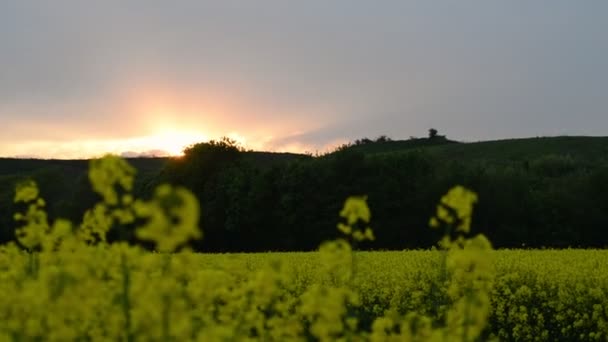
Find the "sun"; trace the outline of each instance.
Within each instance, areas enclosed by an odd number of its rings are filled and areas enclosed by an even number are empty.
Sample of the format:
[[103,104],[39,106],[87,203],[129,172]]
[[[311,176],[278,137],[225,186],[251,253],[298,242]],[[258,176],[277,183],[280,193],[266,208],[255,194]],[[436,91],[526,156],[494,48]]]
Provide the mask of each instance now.
[[162,132],[158,137],[160,145],[162,146],[161,149],[166,151],[171,156],[178,157],[184,155],[184,149],[189,146],[198,143],[209,140],[208,136],[203,134],[191,132],[177,131],[170,131],[166,132]]
[[197,132],[174,130],[163,130],[149,137],[149,146],[153,146],[153,148],[165,152],[170,156],[176,157],[183,156],[183,152],[185,148],[193,144],[194,144],[209,140],[209,137],[205,134]]

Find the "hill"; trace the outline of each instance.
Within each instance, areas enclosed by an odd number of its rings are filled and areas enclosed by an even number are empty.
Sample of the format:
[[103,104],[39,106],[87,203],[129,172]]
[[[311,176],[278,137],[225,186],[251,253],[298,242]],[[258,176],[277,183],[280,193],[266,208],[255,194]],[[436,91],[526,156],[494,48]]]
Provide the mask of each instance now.
[[[89,165],[89,160],[66,160],[44,159],[29,159],[7,158],[0,158],[0,176],[29,176],[45,169],[51,169],[59,171],[69,177],[78,176],[87,172]],[[127,160],[140,172],[144,174],[158,171],[163,167],[166,162],[167,158],[132,158]]]
[[[8,158],[0,158],[0,179],[18,177],[31,177],[45,170],[52,170],[60,173],[72,179],[85,175],[89,167],[89,160],[70,160],[48,159],[30,159]],[[246,159],[260,165],[271,165],[299,158],[308,158],[308,156],[294,153],[280,153],[256,151],[245,151],[243,157]],[[139,175],[151,175],[156,174],[162,170],[170,158],[166,157],[142,157],[140,158],[127,158],[130,164],[134,166],[137,170]]]
[[550,155],[564,156],[568,156],[589,161],[596,161],[608,158],[608,137],[585,137],[563,136],[561,137],[546,137],[519,139],[513,139],[467,143],[453,144],[429,147],[428,152],[436,154],[438,158],[451,159],[479,160],[498,161],[524,161]]
[[550,155],[568,156],[590,160],[600,160],[608,158],[608,137],[570,136],[559,136],[557,137],[541,137],[472,142],[460,142],[447,139],[435,138],[436,139],[421,138],[406,140],[398,140],[382,142],[372,142],[344,147],[343,149],[368,154],[379,154],[408,152],[414,150],[422,150],[444,160],[483,160],[496,162],[507,161],[523,161]]
[[[437,137],[433,139],[368,142],[344,146],[331,153],[318,157],[298,154],[243,151],[225,142],[199,144],[182,158],[129,159],[139,171],[134,193],[145,198],[158,183],[166,182],[189,187],[200,200],[203,212],[201,224],[205,233],[203,244],[194,246],[196,250],[212,251],[311,250],[334,234],[337,214],[345,198],[352,195],[366,195],[374,216],[373,225],[378,237],[372,247],[383,249],[424,248],[436,242],[439,234],[428,229],[428,219],[435,209],[438,198],[456,183],[477,191],[480,201],[476,208],[473,231],[485,233],[497,247],[568,247],[604,247],[608,238],[608,230],[603,229],[608,221],[608,203],[604,200],[608,189],[608,137],[549,137],[463,143]],[[51,217],[67,217],[77,222],[98,198],[90,190],[87,174],[88,161],[0,159],[0,229],[0,241],[11,239],[15,224],[12,220],[14,186],[19,179],[32,178],[39,183]]]
[[[373,142],[348,146],[327,155],[332,155],[342,150],[358,152],[368,155],[375,154],[400,153],[416,150],[422,150],[444,160],[470,160],[505,161],[523,161],[549,155],[569,156],[591,160],[600,160],[608,158],[608,137],[566,136],[559,137],[544,137],[472,142],[460,142],[439,137],[434,139],[424,138],[378,142]],[[34,175],[42,170],[55,170],[71,178],[85,174],[88,169],[89,160],[20,159],[15,158],[0,158],[0,177],[25,177]],[[243,158],[260,166],[268,166],[299,159],[306,159],[311,157],[296,153],[280,153],[260,151],[245,151]],[[138,170],[139,175],[148,175],[160,172],[169,158],[131,158],[127,160]]]
[[338,149],[338,151],[343,150],[347,150],[370,154],[382,153],[397,152],[420,148],[426,148],[436,146],[440,146],[458,144],[457,141],[450,140],[440,136],[441,137],[429,138],[417,138],[406,140],[388,140],[384,141],[358,140],[358,143],[350,144]]

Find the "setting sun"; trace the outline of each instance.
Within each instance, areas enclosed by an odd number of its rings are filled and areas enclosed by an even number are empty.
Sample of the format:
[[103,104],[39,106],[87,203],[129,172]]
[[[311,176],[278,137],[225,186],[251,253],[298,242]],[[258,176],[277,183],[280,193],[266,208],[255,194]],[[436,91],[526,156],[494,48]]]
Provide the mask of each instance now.
[[204,134],[196,132],[192,132],[172,130],[158,132],[158,134],[143,138],[152,149],[166,152],[170,156],[179,156],[183,155],[183,150],[190,145],[209,140],[208,136]]

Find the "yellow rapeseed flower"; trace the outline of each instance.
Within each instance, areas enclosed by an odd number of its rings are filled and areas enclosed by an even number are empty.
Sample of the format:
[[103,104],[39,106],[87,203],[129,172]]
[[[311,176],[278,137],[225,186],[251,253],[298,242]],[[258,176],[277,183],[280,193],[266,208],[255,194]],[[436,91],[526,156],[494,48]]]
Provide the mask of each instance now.
[[135,212],[137,216],[148,220],[146,224],[136,229],[136,234],[138,238],[155,242],[158,251],[169,252],[173,251],[191,239],[198,239],[202,237],[202,233],[198,226],[200,213],[199,203],[195,196],[187,189],[180,187],[173,187],[169,185],[161,185],[156,189],[154,197],[151,201],[146,202],[142,201],[135,201],[134,206]]
[[434,228],[438,228],[442,222],[450,226],[455,225],[456,230],[467,234],[470,230],[473,206],[478,200],[477,194],[469,190],[462,186],[458,185],[449,190],[447,194],[442,197],[438,206],[437,207],[435,216],[430,219],[429,225]]
[[14,200],[15,203],[21,203],[19,202],[27,203],[38,199],[39,194],[39,190],[36,183],[31,180],[17,184]]
[[125,191],[130,192],[132,189],[136,170],[125,160],[117,156],[107,155],[102,158],[91,160],[90,164],[89,177],[94,191],[101,195],[105,202],[110,205],[118,205],[118,195],[116,189],[118,187]]

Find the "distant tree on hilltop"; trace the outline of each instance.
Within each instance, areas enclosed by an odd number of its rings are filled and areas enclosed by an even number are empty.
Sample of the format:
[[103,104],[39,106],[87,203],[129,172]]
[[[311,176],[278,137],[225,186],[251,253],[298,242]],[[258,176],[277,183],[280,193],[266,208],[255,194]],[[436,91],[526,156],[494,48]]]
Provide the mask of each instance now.
[[446,136],[444,135],[440,135],[438,134],[438,130],[434,128],[430,128],[432,129],[429,129],[429,134],[428,139],[433,140],[446,140]]
[[372,140],[366,137],[364,138],[355,140],[354,144],[357,145],[361,145],[368,144],[373,142]]
[[382,143],[385,142],[389,142],[393,140],[389,137],[385,135],[382,135],[380,136],[376,139],[376,142]]
[[370,144],[375,142],[378,143],[390,142],[392,139],[386,135],[380,135],[380,136],[375,139],[375,140],[367,138],[367,137],[359,139],[356,139],[353,144],[356,146],[361,145]]

